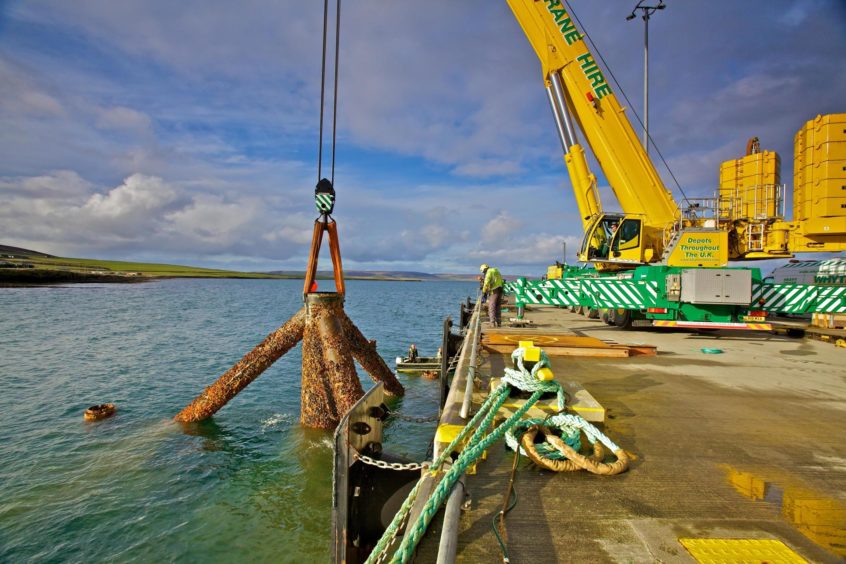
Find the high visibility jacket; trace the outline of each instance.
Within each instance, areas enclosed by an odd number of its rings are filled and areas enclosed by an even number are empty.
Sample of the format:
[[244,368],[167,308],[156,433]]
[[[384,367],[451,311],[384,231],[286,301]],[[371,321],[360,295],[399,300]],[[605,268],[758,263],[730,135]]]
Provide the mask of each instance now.
[[486,272],[485,278],[483,286],[483,292],[488,292],[503,286],[503,280],[501,274],[497,268],[491,267]]

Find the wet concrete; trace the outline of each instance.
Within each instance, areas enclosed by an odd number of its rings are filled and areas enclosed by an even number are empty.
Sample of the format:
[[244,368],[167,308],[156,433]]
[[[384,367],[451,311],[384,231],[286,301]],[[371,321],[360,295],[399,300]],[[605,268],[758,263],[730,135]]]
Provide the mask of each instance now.
[[[635,457],[627,474],[607,478],[583,473],[553,474],[521,461],[516,487],[520,502],[507,518],[512,562],[693,562],[678,538],[745,538],[778,539],[810,561],[842,562],[846,556],[846,477],[846,350],[823,343],[763,333],[640,331],[622,331],[557,308],[537,308],[527,314],[536,331],[569,329],[575,333],[628,344],[657,344],[658,356],[620,359],[553,357],[556,379],[580,381],[608,411],[605,432]],[[490,522],[501,506],[513,455],[501,446],[493,449],[466,484],[473,498],[472,510],[462,515],[457,562],[502,562]],[[440,526],[435,522],[420,550],[418,562],[433,562]],[[502,366],[502,356],[485,357],[480,372],[485,377]],[[702,353],[701,348],[719,348],[724,353],[712,355]]]

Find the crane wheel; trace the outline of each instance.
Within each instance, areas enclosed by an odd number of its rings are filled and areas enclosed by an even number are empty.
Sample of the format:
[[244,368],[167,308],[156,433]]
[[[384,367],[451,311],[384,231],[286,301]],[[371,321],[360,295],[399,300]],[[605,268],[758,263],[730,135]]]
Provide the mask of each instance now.
[[632,313],[630,310],[620,309],[611,310],[611,324],[623,330],[627,330],[632,328]]

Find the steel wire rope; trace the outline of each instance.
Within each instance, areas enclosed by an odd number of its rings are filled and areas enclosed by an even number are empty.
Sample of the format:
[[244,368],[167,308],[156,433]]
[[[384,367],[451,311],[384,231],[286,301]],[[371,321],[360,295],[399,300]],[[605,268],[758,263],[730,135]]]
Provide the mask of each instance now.
[[317,176],[318,184],[321,179],[322,173],[322,156],[323,146],[324,112],[325,86],[326,49],[327,45],[328,9],[328,0],[324,0],[323,30],[322,45],[321,79],[320,98],[319,136],[318,159],[318,174]]
[[337,119],[338,97],[339,67],[340,22],[341,24],[341,0],[337,0],[336,7],[336,25],[335,48],[334,88],[333,97],[333,113],[332,136],[332,152],[331,175],[331,181],[334,186],[336,143]]
[[[584,35],[590,43],[593,49],[597,54],[620,92],[623,96],[629,108],[639,124],[643,129],[644,125],[634,106],[630,101],[625,91],[616,78],[610,66],[608,65],[596,43],[593,41],[588,32],[573,9],[568,0],[563,0],[568,10],[580,27]],[[659,146],[651,135],[647,131],[647,136],[655,148],[662,162],[672,178],[684,201],[690,204],[690,201],[662,153]]]
[[[324,119],[325,109],[326,61],[327,55],[329,0],[324,0],[321,70],[320,105],[318,161],[318,170],[317,181],[321,181],[322,176]],[[332,135],[331,183],[334,185],[337,119],[338,95],[339,63],[340,27],[341,17],[341,0],[336,0],[335,58],[334,65],[333,104]]]

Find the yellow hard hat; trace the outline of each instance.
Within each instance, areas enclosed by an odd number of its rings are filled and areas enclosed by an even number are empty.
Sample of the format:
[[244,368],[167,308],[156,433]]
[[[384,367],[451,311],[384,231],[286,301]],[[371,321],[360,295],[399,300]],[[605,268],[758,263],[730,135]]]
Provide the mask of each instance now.
[[482,272],[486,271],[489,267],[488,265],[483,263],[480,267],[480,272]]

